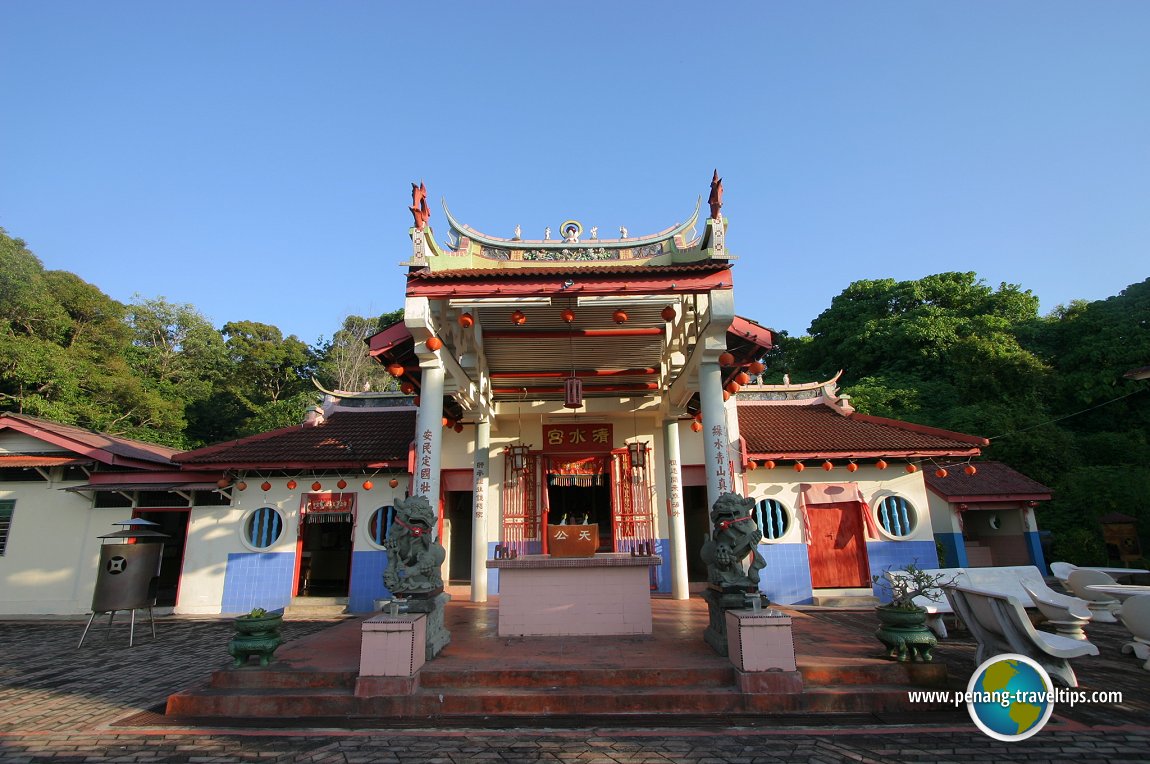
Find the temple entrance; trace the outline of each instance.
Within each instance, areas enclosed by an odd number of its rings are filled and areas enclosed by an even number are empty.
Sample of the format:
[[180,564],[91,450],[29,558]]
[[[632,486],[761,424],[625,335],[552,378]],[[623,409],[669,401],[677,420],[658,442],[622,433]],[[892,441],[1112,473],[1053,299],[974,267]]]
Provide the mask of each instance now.
[[[190,509],[150,509],[135,512],[133,517],[157,523],[159,527],[152,529],[167,535],[167,539],[156,539],[164,545],[159,574],[157,581],[156,606],[174,606],[177,602],[179,586],[190,515]],[[145,538],[141,542],[150,541]]]
[[444,509],[445,517],[443,542],[447,552],[447,566],[444,574],[449,583],[471,583],[471,566],[473,519],[473,493],[469,491],[446,491],[444,497]]
[[586,515],[586,524],[598,525],[600,545],[597,552],[613,552],[613,541],[610,491],[608,485],[590,485],[548,484],[548,510],[547,523],[551,525],[565,524],[583,524]]
[[300,554],[299,577],[297,581],[299,596],[332,597],[347,597],[349,592],[351,557],[353,538],[353,522],[349,513],[305,513],[300,524]]
[[688,582],[707,582],[708,578],[707,568],[701,557],[701,549],[711,530],[707,500],[706,486],[683,486],[683,504]]
[[855,501],[836,504],[823,504],[808,506],[807,512],[811,542],[808,550],[812,588],[841,588],[870,586],[869,570],[863,533],[860,507]]

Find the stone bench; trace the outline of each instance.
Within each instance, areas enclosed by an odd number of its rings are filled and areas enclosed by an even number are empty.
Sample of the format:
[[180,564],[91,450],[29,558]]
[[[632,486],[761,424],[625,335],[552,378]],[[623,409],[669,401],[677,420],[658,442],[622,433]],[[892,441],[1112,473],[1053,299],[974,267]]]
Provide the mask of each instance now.
[[[1085,602],[1054,591],[1048,587],[1038,567],[1023,566],[979,567],[931,569],[923,570],[925,574],[947,576],[944,582],[952,578],[954,585],[989,591],[1014,597],[1025,608],[1038,608],[1051,622],[1071,636],[1074,629],[1090,621]],[[927,611],[927,626],[942,639],[948,635],[942,616],[955,612],[947,600],[933,601],[924,596],[914,598],[914,603]],[[906,574],[901,570],[886,571],[886,576],[892,580]]]
[[1060,680],[1069,687],[1078,687],[1078,682],[1068,659],[1088,655],[1099,655],[1099,649],[1091,642],[1039,631],[1034,628],[1020,601],[1013,596],[969,587],[951,585],[943,588],[952,609],[967,625],[978,644],[976,663],[980,665],[986,660],[996,655],[1014,653],[1030,658],[1043,667],[1051,677]]

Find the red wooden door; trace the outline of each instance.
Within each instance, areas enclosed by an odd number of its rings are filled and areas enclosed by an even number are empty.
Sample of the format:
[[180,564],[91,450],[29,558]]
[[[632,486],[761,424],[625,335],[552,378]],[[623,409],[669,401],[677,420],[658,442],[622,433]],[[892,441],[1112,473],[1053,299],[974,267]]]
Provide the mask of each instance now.
[[870,585],[866,548],[862,532],[862,520],[858,503],[847,503],[807,506],[811,544],[808,548],[812,588],[833,588],[860,587]]

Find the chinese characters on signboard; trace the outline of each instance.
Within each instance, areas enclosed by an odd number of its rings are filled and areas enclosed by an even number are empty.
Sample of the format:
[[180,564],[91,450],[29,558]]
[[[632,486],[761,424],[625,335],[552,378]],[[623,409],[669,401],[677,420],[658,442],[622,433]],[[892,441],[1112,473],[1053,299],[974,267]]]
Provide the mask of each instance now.
[[563,452],[585,453],[590,452],[609,452],[613,444],[612,424],[604,423],[578,423],[574,424],[544,424],[543,429],[543,451],[552,453]]

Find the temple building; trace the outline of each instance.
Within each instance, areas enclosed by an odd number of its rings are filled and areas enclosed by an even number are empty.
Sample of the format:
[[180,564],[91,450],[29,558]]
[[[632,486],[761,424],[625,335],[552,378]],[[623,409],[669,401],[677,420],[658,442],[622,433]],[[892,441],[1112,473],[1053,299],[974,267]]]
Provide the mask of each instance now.
[[[83,537],[60,593],[34,612],[86,612],[97,536],[128,513],[161,522],[178,554],[165,603],[182,613],[236,613],[333,597],[352,612],[368,612],[389,595],[382,583],[386,535],[397,499],[421,495],[439,509],[438,536],[447,549],[444,577],[480,602],[499,592],[499,571],[486,564],[495,557],[548,553],[547,525],[597,525],[600,551],[657,554],[661,562],[650,570],[650,590],[683,599],[707,581],[699,551],[710,529],[709,510],[725,492],[753,497],[763,556],[762,591],[777,603],[819,603],[872,593],[872,575],[913,562],[929,569],[956,549],[956,506],[933,500],[924,476],[928,471],[960,485],[985,439],[861,414],[838,392],[837,378],[810,384],[759,384],[774,333],[757,321],[734,314],[734,256],[728,251],[721,182],[715,174],[706,218],[700,204],[688,218],[656,234],[607,238],[571,219],[535,240],[488,235],[457,221],[445,207],[446,235],[436,238],[422,185],[414,188],[403,320],[369,339],[370,353],[401,381],[403,393],[329,392],[303,424],[113,470],[53,474],[48,487],[65,489],[10,499],[10,484],[0,481],[0,509],[12,502],[3,538],[9,545],[41,543],[42,537],[20,539],[26,504],[55,502],[56,525]],[[3,589],[38,580],[33,564],[17,569],[0,556]],[[41,447],[0,432],[0,453],[25,457]],[[1044,565],[1038,543],[1026,543],[1032,563]],[[28,611],[5,594],[1,612]]]

